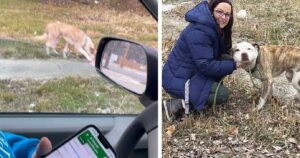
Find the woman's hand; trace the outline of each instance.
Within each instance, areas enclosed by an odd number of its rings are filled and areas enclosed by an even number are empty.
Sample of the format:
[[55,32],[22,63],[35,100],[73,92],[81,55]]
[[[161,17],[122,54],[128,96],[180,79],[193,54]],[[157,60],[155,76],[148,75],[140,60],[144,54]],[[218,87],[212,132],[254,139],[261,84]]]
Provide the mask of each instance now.
[[32,157],[33,158],[39,158],[39,157],[48,153],[52,150],[52,145],[49,139],[45,137],[41,138],[40,142],[37,146],[36,150]]

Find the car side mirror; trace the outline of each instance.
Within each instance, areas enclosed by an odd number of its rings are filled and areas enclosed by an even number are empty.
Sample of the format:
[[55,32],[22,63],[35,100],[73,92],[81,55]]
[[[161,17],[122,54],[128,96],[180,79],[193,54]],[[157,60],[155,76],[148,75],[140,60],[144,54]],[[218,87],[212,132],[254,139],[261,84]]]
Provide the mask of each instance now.
[[[157,100],[158,91],[157,82],[157,51],[153,49],[131,41],[117,38],[110,37],[106,37],[101,39],[97,50],[95,66],[98,73],[105,77],[114,83],[139,96],[142,103]],[[147,106],[148,102],[143,105]]]

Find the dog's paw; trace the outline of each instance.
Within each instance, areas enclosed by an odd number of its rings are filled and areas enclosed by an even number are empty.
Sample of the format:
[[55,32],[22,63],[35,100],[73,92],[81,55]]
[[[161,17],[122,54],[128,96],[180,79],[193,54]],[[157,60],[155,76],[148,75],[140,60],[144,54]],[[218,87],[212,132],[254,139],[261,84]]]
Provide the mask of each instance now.
[[64,60],[65,59],[69,56],[68,55],[64,53],[63,56]]
[[266,102],[266,100],[262,98],[260,98],[259,103],[255,106],[257,107],[255,107],[258,112],[261,108],[262,109]]
[[95,61],[88,61],[89,64],[93,66],[95,65]]
[[53,52],[57,55],[58,55],[60,54],[56,51],[58,50],[53,49]]
[[256,107],[257,111],[261,110],[263,107],[264,106],[257,105]]
[[252,111],[253,112],[257,112],[261,110],[263,108],[261,107],[257,107],[257,106],[253,108]]

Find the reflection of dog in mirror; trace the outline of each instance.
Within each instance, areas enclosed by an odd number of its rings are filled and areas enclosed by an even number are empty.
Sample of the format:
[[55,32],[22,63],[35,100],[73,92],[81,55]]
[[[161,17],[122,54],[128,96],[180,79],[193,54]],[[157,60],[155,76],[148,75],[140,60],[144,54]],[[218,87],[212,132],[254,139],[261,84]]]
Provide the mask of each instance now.
[[68,53],[68,44],[70,44],[74,46],[74,48],[87,58],[87,60],[91,61],[94,60],[95,56],[95,48],[93,43],[91,39],[81,30],[73,26],[56,21],[58,22],[48,23],[45,29],[45,33],[41,36],[36,37],[36,39],[46,39],[46,51],[49,56],[50,54],[50,48],[52,49],[54,53],[59,54],[56,50],[56,48],[57,44],[62,36],[65,39],[66,43],[63,52],[63,56],[66,57],[66,53]]
[[[284,72],[288,81],[292,83],[293,86],[298,92],[294,99],[300,100],[300,48],[297,48],[289,46],[270,45],[260,46],[251,44],[247,42],[242,42],[238,43],[234,49],[233,56],[235,61],[239,63],[248,63],[252,72],[258,71],[260,75],[258,76],[253,76],[262,80],[263,86],[262,93],[258,104],[256,107],[257,110],[261,109],[265,104],[267,100],[272,92],[273,78],[274,77],[278,76]],[[249,68],[245,68],[246,72]]]

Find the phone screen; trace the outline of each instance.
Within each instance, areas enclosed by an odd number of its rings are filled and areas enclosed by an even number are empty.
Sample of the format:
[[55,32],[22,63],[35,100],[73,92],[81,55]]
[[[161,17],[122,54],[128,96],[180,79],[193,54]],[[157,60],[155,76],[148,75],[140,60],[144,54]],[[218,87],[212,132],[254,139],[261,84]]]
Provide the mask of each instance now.
[[[91,127],[87,127],[87,128],[80,132],[75,136],[48,155],[44,157],[49,158],[101,158],[114,158],[116,157],[113,151],[110,146],[107,145],[107,142],[103,143],[101,143],[100,139],[105,139],[103,135],[96,130],[95,128]],[[100,133],[102,135],[99,137]]]

